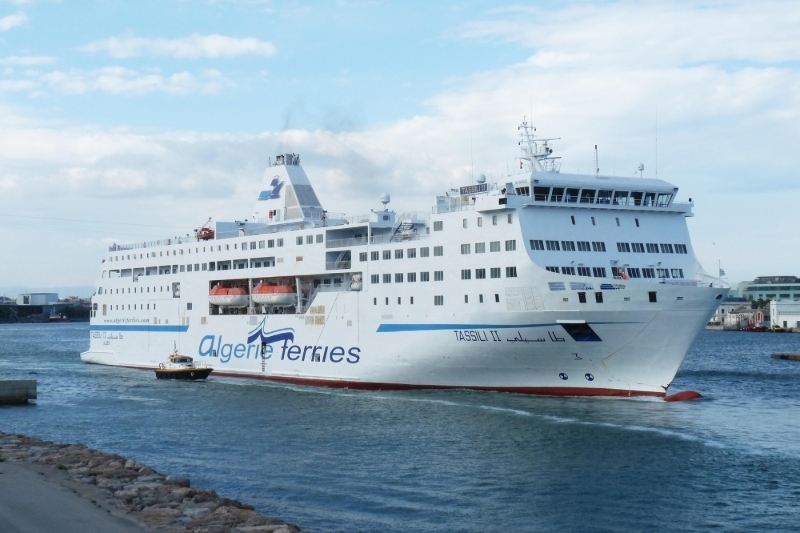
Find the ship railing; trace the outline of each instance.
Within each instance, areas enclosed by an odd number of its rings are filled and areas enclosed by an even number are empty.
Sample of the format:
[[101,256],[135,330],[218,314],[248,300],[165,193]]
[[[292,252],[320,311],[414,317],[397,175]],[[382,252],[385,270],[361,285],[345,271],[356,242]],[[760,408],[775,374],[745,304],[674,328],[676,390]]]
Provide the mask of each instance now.
[[475,208],[474,204],[450,205],[442,204],[444,205],[439,205],[433,206],[431,210],[433,214],[440,214],[452,212],[469,211],[473,211]]
[[395,220],[399,222],[428,223],[431,214],[424,211],[411,211],[402,213],[396,216]]
[[701,283],[695,280],[675,279],[660,279],[659,283],[672,285],[685,286],[697,286]]
[[403,242],[424,239],[430,236],[426,234],[417,232],[408,234],[400,234],[396,235],[392,233],[387,234],[373,235],[368,239],[366,237],[339,239],[331,239],[326,242],[326,248],[334,248],[358,246],[363,246],[369,244],[379,244],[402,241]]
[[345,261],[338,261],[326,262],[326,270],[343,270],[351,268],[351,260]]
[[110,252],[131,250],[168,245],[176,245],[194,242],[198,242],[197,237],[184,236],[186,237],[179,237],[167,238],[159,240],[133,243],[119,244],[114,244],[108,247]]

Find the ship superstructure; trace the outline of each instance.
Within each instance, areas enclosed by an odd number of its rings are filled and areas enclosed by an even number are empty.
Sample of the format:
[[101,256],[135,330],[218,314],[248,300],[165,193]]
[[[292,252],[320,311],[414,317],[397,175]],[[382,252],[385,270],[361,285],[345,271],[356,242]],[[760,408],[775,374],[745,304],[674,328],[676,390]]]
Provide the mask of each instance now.
[[324,210],[296,154],[280,154],[265,172],[253,219],[205,226],[194,237],[112,246],[102,264],[93,299],[90,349],[81,356],[85,362],[154,369],[173,348],[214,367],[214,374],[260,378],[293,383],[364,389],[457,388],[565,395],[664,395],[687,352],[727,291],[710,282],[695,258],[685,219],[692,215],[692,204],[675,201],[678,189],[664,180],[561,173],[549,139],[538,139],[529,124],[522,124],[521,172],[492,184],[484,179],[437,197],[432,209],[398,214],[387,207],[389,196],[383,196],[384,209],[350,217]]

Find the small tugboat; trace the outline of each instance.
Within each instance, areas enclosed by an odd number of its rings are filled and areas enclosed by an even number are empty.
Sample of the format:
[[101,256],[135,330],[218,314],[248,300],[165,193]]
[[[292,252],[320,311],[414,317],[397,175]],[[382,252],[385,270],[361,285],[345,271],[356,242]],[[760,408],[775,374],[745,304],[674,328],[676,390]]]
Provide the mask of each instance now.
[[214,368],[207,366],[198,366],[191,357],[178,354],[176,349],[176,352],[169,356],[169,362],[159,364],[159,367],[155,370],[157,379],[197,380],[202,380],[207,378]]

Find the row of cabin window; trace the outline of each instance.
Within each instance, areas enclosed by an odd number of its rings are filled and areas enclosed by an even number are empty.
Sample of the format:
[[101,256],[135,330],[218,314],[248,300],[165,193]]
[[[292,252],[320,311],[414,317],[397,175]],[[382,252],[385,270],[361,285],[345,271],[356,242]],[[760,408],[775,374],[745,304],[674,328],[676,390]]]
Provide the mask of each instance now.
[[[443,306],[443,295],[434,295],[434,306]],[[499,294],[494,294],[496,304],[500,302]],[[484,303],[483,294],[479,294],[479,303]],[[397,297],[397,305],[402,305],[402,297]],[[409,297],[410,305],[414,305],[414,296]],[[468,304],[469,300],[468,295],[464,295],[464,302]],[[385,305],[389,305],[389,297],[385,297]],[[373,301],[373,305],[378,305],[377,303],[378,299],[374,297]]]
[[[148,311],[150,308],[150,304],[138,304],[138,310],[145,310],[145,306]],[[110,305],[110,310],[114,311],[115,310],[120,310],[120,305],[116,304]],[[131,305],[133,305],[133,310],[137,310],[137,304],[127,304],[127,310],[131,310]],[[121,304],[122,306],[122,311],[126,310],[125,308],[125,304]],[[156,310],[156,303],[153,304],[153,309]]]
[[563,202],[572,203],[616,205],[649,206],[665,207],[669,205],[673,195],[669,193],[659,193],[635,191],[624,191],[588,189],[561,187],[534,186],[533,197],[535,201]]
[[[531,250],[539,251],[543,250],[554,251],[576,251],[576,242],[573,241],[541,240],[530,239],[530,244]],[[584,251],[605,252],[606,248],[605,243],[600,241],[577,241],[577,251]]]
[[[516,251],[516,240],[505,240],[505,251]],[[489,243],[490,245],[490,252],[499,252],[501,248],[501,241],[493,241]],[[474,249],[476,254],[486,252],[486,248],[485,243],[475,243]],[[461,254],[463,255],[470,254],[472,249],[471,244],[461,244]]]
[[[402,283],[405,277],[405,282],[412,283],[417,282],[417,273],[412,272],[404,274],[402,273],[388,274],[371,274],[371,284],[378,284],[382,282],[384,284],[392,283],[393,278],[395,283]],[[500,278],[502,271],[500,267],[489,268],[490,279]],[[516,267],[505,267],[505,273],[507,278],[512,278],[517,277],[517,272]],[[472,269],[461,269],[461,280],[472,280]],[[475,269],[475,279],[486,279],[487,269],[482,268],[480,269]],[[419,272],[419,282],[426,282],[430,281],[430,272]],[[434,271],[434,281],[443,281],[443,271]]]
[[[624,273],[630,278],[661,278],[666,279],[673,278],[677,279],[684,278],[683,269],[651,268],[625,267],[612,267],[612,277],[619,279]],[[606,269],[602,267],[547,266],[545,270],[555,273],[559,273],[567,275],[575,275],[589,277],[606,278]]]
[[[112,289],[104,289],[100,286],[97,291],[98,295],[120,294],[120,289],[122,294],[126,294],[125,288],[119,289],[120,288]],[[133,293],[150,293],[150,287],[138,287],[134,287]],[[171,292],[170,285],[166,286],[160,286],[160,292]],[[127,289],[127,293],[131,293],[131,289],[129,286]],[[157,292],[155,285],[152,292],[154,293]],[[138,291],[138,288],[142,288],[142,291]]]
[[[433,226],[433,231],[443,231],[443,221],[434,221]],[[506,216],[507,223],[512,225],[513,221],[513,213],[508,213]],[[477,227],[483,227],[483,217],[478,216],[476,220]],[[498,225],[498,215],[492,215],[491,220],[493,226]],[[462,227],[467,229],[469,225],[467,217],[462,220]]]
[[[404,259],[404,252],[406,258],[417,258],[417,248],[410,248],[405,250],[401,249],[377,251],[370,252],[369,257],[371,261],[376,261],[381,259],[386,260],[391,260],[394,255],[394,259]],[[430,247],[423,247],[419,249],[419,257],[430,257]],[[434,256],[443,256],[443,246],[435,246],[433,248]],[[367,252],[360,252],[359,259],[362,262],[366,262],[368,256]]]
[[[250,241],[249,246],[250,250],[279,247],[284,247],[284,238],[273,239],[257,241]],[[128,254],[120,256],[113,256],[109,257],[109,262],[114,261],[137,259],[136,254]],[[167,250],[165,255],[184,255],[184,248],[177,250]],[[157,257],[156,252],[146,252],[146,258]],[[206,252],[207,247],[209,252],[214,252],[214,246],[203,247],[203,252]],[[318,243],[323,241],[323,235],[319,233],[316,237]],[[242,243],[242,250],[248,249],[248,243]],[[314,236],[307,236],[307,243],[310,244]],[[164,257],[164,251],[158,252],[158,257]],[[230,250],[230,244],[225,244],[225,250]],[[222,245],[217,245],[217,251],[222,251]],[[199,247],[196,247],[195,253],[201,253]],[[238,243],[234,243],[234,250],[238,249]],[[139,254],[138,260],[144,258],[143,254]],[[303,237],[298,237],[298,244],[303,244],[299,241]],[[188,247],[187,251],[190,255],[192,250]]]
[[631,251],[635,253],[648,253],[659,253],[659,246],[661,253],[669,253],[686,254],[688,253],[687,246],[683,244],[657,243],[636,243],[618,242],[617,245],[618,252],[630,253]]
[[[296,237],[296,245],[303,245],[305,239],[305,244],[313,244],[316,236],[316,243],[323,243],[324,238],[323,234],[319,234],[315,235],[308,235],[304,237],[300,236]],[[251,250],[252,248],[252,244],[251,242]]]

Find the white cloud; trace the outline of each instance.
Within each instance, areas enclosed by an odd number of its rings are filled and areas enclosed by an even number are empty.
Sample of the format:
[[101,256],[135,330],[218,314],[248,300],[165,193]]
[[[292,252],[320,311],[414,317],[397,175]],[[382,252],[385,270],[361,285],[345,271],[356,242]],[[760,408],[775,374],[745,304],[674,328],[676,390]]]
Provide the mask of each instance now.
[[23,13],[19,13],[10,15],[0,18],[0,32],[4,32],[19,26],[23,24],[27,21],[27,16]]
[[183,72],[166,75],[155,73],[141,73],[135,70],[115,66],[91,70],[74,69],[48,72],[29,71],[27,80],[8,80],[0,81],[0,92],[25,91],[37,91],[47,89],[65,94],[78,95],[96,91],[121,95],[140,95],[157,92],[179,95],[193,93],[216,94],[226,87],[230,87],[235,84],[216,70],[207,70],[199,75]]
[[676,3],[630,2],[581,6],[557,10],[538,8],[519,8],[499,10],[477,21],[466,24],[455,36],[465,39],[516,42],[539,51],[582,56],[593,62],[608,63],[633,62],[650,66],[669,64],[689,64],[702,62],[732,60],[766,63],[793,61],[800,59],[800,35],[796,30],[800,22],[800,12],[793,1],[711,3],[701,6],[690,3]]
[[[427,209],[433,194],[470,181],[470,159],[475,161],[475,174],[485,173],[493,180],[504,180],[507,168],[516,166],[516,124],[532,111],[540,133],[563,137],[554,146],[567,171],[587,171],[594,166],[593,145],[599,144],[601,172],[629,176],[638,163],[645,163],[645,177],[654,177],[656,105],[659,124],[658,175],[682,188],[681,198],[694,197],[697,217],[689,220],[696,249],[709,270],[719,258],[732,279],[746,279],[762,273],[753,258],[766,258],[771,272],[794,272],[796,255],[779,232],[766,231],[757,214],[769,213],[769,226],[794,228],[800,189],[794,143],[800,134],[800,71],[792,64],[764,64],[792,57],[796,50],[780,50],[771,40],[794,42],[783,28],[784,5],[765,4],[764,13],[754,15],[748,6],[715,5],[699,7],[623,3],[605,5],[599,14],[583,6],[542,15],[545,21],[506,32],[471,23],[461,32],[465,38],[509,38],[533,47],[529,60],[474,75],[428,100],[428,113],[360,131],[334,132],[293,130],[252,135],[216,135],[193,132],[173,132],[150,135],[83,126],[68,127],[36,124],[0,107],[0,213],[17,205],[35,205],[58,212],[62,203],[100,220],[145,221],[172,226],[201,224],[209,214],[231,219],[249,215],[268,154],[297,151],[326,208],[358,214],[376,206],[379,193],[391,192],[396,211]],[[64,91],[102,90],[133,95],[150,81],[176,92],[222,77],[216,70],[192,76],[194,83],[115,67],[111,70],[65,72],[51,79],[35,78],[42,85]],[[752,17],[767,27],[749,42],[727,46]],[[639,51],[627,47],[643,35],[625,35],[640,23],[659,33]],[[700,32],[701,22],[717,14],[721,27]],[[514,29],[516,13],[491,23]],[[668,29],[658,29],[647,18],[663,16]],[[748,57],[771,59],[731,65]],[[140,238],[131,234],[114,233],[115,238]],[[537,31],[531,42],[521,39]],[[88,282],[93,269],[87,264]],[[582,31],[571,31],[580,22]]]
[[32,66],[55,63],[57,59],[55,57],[47,56],[9,56],[0,58],[0,65],[9,65]]
[[0,92],[19,92],[32,91],[38,88],[39,84],[35,82],[27,80],[0,80]]
[[122,58],[128,58],[148,54],[158,56],[169,56],[177,58],[223,58],[246,55],[274,56],[277,52],[277,48],[270,42],[252,38],[235,38],[216,34],[206,35],[193,34],[187,37],[178,39],[126,37],[119,38],[115,37],[90,43],[79,49],[85,52],[105,52],[113,57]]

